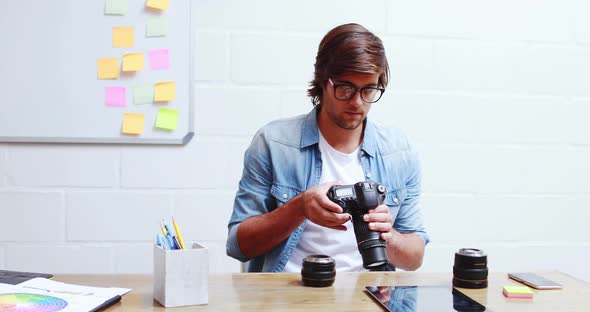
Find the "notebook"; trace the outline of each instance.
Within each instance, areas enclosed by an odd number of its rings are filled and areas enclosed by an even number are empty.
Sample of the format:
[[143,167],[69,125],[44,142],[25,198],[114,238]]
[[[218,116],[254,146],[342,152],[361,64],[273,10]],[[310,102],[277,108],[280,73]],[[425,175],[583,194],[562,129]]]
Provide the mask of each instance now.
[[11,271],[5,270],[0,270],[0,283],[16,285],[36,277],[49,278],[53,277],[52,274],[32,272]]

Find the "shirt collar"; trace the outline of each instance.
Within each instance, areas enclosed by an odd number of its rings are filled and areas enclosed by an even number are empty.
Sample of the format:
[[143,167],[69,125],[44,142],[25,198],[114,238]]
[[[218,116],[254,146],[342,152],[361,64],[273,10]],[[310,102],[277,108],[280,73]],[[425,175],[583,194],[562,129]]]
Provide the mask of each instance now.
[[[319,130],[317,122],[317,107],[308,113],[304,120],[303,124],[300,147],[303,148],[319,143]],[[365,127],[363,140],[361,146],[361,150],[370,156],[374,156],[377,148],[376,139],[376,129],[374,124],[367,119],[365,122]]]

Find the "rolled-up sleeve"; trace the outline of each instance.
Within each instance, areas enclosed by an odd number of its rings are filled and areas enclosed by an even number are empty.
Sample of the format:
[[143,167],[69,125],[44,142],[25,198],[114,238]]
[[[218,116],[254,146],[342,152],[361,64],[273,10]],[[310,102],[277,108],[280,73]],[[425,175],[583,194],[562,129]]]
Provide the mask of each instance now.
[[233,211],[228,224],[228,236],[226,244],[226,251],[227,255],[243,262],[250,260],[250,258],[244,256],[240,248],[237,236],[238,229],[242,221],[248,218],[258,215],[266,213],[272,210],[276,204],[271,195],[270,191],[272,184],[272,171],[270,154],[264,129],[261,129],[254,137],[244,156],[244,167],[242,177],[239,183],[239,187],[234,202]]
[[426,245],[430,240],[430,239],[423,222],[421,211],[422,207],[421,200],[421,184],[422,180],[421,171],[422,173],[421,166],[416,150],[410,149],[407,153],[407,167],[406,197],[403,201],[394,223],[394,228],[401,233],[414,233],[422,238]]

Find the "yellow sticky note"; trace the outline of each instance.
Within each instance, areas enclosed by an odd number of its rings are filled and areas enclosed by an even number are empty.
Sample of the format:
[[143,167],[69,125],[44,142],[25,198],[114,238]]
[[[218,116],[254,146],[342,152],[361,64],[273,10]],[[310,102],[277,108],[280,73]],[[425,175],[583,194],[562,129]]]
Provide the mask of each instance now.
[[128,53],[123,55],[123,66],[122,70],[125,72],[134,71],[144,70],[144,54],[142,53]]
[[119,76],[119,60],[116,58],[100,58],[97,60],[98,74],[98,79],[117,79]]
[[118,48],[130,48],[134,46],[134,27],[112,27],[112,46]]
[[136,113],[124,113],[122,129],[122,133],[126,134],[130,134],[137,135],[144,133],[144,114]]
[[178,110],[163,108],[159,108],[156,123],[156,128],[167,130],[174,130],[177,128],[178,118]]
[[146,4],[147,7],[160,10],[164,10],[168,8],[169,4],[169,0],[148,0]]
[[154,101],[159,102],[165,102],[170,101],[175,99],[176,93],[176,87],[175,82],[171,81],[167,81],[169,82],[159,82],[155,84],[155,88]]
[[533,295],[534,294],[532,290],[529,288],[525,286],[504,286],[503,289],[505,291],[509,294],[531,295]]

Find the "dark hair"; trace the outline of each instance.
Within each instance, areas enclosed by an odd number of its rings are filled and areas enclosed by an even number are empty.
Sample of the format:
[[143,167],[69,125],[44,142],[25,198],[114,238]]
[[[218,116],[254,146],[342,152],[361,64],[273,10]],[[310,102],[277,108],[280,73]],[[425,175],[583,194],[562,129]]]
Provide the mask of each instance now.
[[380,74],[378,82],[379,86],[386,87],[388,83],[389,75],[389,68],[383,44],[380,38],[362,26],[353,23],[338,26],[327,33],[319,44],[318,52],[316,58],[314,78],[310,83],[308,94],[312,99],[312,103],[316,106],[321,105],[321,98],[323,94],[323,86],[328,78],[335,77],[348,73],[357,73]]

